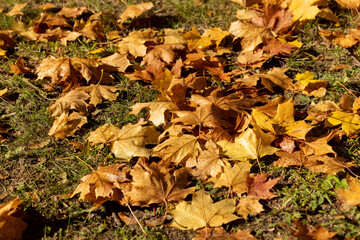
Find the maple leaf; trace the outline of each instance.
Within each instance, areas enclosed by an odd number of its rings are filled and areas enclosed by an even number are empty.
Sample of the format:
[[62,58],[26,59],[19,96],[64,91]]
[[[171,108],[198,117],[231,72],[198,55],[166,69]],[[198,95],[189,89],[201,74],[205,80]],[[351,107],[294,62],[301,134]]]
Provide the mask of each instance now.
[[230,191],[237,193],[240,196],[242,193],[247,192],[248,188],[246,184],[246,181],[248,176],[250,172],[250,169],[253,165],[248,162],[236,162],[232,167],[230,163],[225,163],[225,165],[221,174],[218,178],[214,179],[209,179],[215,183],[214,187],[220,187],[224,186],[230,188]]
[[176,170],[172,170],[156,163],[149,164],[144,158],[140,158],[134,168],[130,172],[133,181],[131,191],[126,193],[126,194],[130,199],[131,204],[140,206],[153,204],[156,203],[164,203],[167,207],[167,203],[177,202],[184,199],[189,194],[193,193],[196,187],[185,188],[190,184],[188,170],[184,168]]
[[144,3],[133,5],[128,7],[121,15],[119,20],[118,21],[122,24],[126,19],[130,18],[134,18],[139,16],[144,12],[149,10],[154,6],[152,2],[144,2]]
[[143,60],[141,64],[147,65],[145,64],[150,64],[155,60],[160,60],[168,64],[174,62],[177,52],[181,52],[180,51],[185,49],[185,46],[182,44],[162,44],[156,46],[150,51],[149,51],[143,59]]
[[262,199],[270,199],[275,197],[277,196],[269,191],[278,181],[279,181],[280,177],[266,181],[268,177],[269,173],[265,174],[258,174],[254,177],[250,176],[247,177],[246,183],[248,187],[248,195],[252,196],[256,196]]
[[254,128],[249,128],[243,133],[236,137],[235,138],[235,142],[233,143],[226,141],[220,141],[216,143],[222,148],[223,154],[227,155],[231,159],[244,161],[250,159],[257,159],[262,157],[266,155],[270,155],[279,150],[271,146],[271,143],[275,138],[263,132],[258,126]]
[[12,31],[6,30],[0,30],[0,57],[2,57],[6,55],[6,50],[9,50],[14,48],[15,47],[15,43],[14,36],[10,33],[12,33]]
[[105,100],[113,101],[117,99],[117,94],[115,94],[115,91],[121,90],[120,89],[110,86],[101,85],[97,84],[97,85],[92,84],[89,86],[79,87],[75,88],[74,92],[75,91],[87,93],[90,97],[89,100],[90,98],[89,104],[93,105],[95,108],[97,105],[102,103],[102,99],[107,99]]
[[72,58],[65,57],[57,59],[53,57],[49,57],[44,59],[36,69],[36,73],[38,74],[38,79],[42,79],[47,77],[51,77],[51,85],[58,84],[65,86],[71,85],[73,86],[79,84],[82,79],[85,79],[87,83],[91,82],[95,82],[97,83],[101,80],[102,83],[110,83],[113,81],[113,77],[108,73],[116,69],[97,61],[96,59],[88,59],[76,57]]
[[76,110],[85,116],[88,112],[89,104],[85,102],[90,98],[89,94],[82,91],[73,90],[65,94],[56,100],[56,102],[51,104],[47,110],[51,113],[51,116],[59,117],[63,114],[65,113],[66,114],[70,112],[70,110]]
[[294,222],[297,227],[297,229],[291,229],[293,236],[297,237],[299,239],[309,240],[312,239],[323,240],[327,240],[334,239],[333,237],[338,233],[333,232],[329,232],[328,230],[323,227],[319,225],[315,226],[315,228],[311,230],[310,230],[308,226],[304,225],[303,223],[296,219]]
[[256,26],[250,23],[244,23],[240,21],[235,21],[237,22],[232,22],[229,29],[229,32],[235,36],[235,40],[237,38],[242,38],[241,43],[242,53],[245,52],[250,52],[254,50],[257,46],[263,43],[265,39],[271,38],[275,38],[274,37],[273,33],[271,33],[270,29],[265,27]]
[[191,157],[198,156],[200,149],[200,145],[198,141],[198,138],[193,135],[185,134],[179,136],[172,136],[160,144],[159,144],[153,149],[154,153],[162,158],[162,162],[166,162],[169,161],[177,164],[181,164]]
[[27,228],[27,224],[19,217],[20,210],[19,209],[19,205],[24,201],[22,200],[15,199],[11,201],[1,204],[0,205],[0,239],[22,239],[22,234],[25,230]]
[[121,128],[112,125],[105,124],[94,131],[91,132],[88,138],[89,142],[93,144],[102,143],[110,144],[112,152],[114,153],[115,157],[123,159],[129,159],[134,156],[143,156],[150,157],[151,150],[145,147],[145,145],[152,144],[156,144],[159,134],[152,126],[144,126],[145,122],[139,122],[133,125],[129,123]]
[[180,202],[174,209],[169,211],[173,216],[174,219],[170,226],[178,228],[184,230],[192,229],[194,230],[208,226],[213,227],[221,226],[221,225],[238,219],[238,217],[232,213],[235,211],[235,199],[225,199],[218,202],[214,203],[210,196],[205,191],[203,188],[198,191],[194,193],[192,201],[190,204],[185,201]]
[[286,68],[273,68],[265,74],[257,74],[256,76],[260,77],[261,79],[262,84],[268,89],[273,92],[274,92],[274,87],[280,87],[285,90],[291,90],[292,88],[292,81],[289,77],[284,74],[287,70]]
[[187,160],[185,166],[189,168],[193,168],[191,171],[191,175],[201,180],[205,180],[209,177],[217,177],[222,171],[222,167],[226,165],[223,160],[219,156],[219,151],[216,144],[213,141],[209,140],[208,140],[205,145],[203,150],[199,151],[199,156],[195,156]]
[[241,198],[237,206],[236,207],[236,212],[240,215],[245,219],[247,219],[247,216],[250,215],[256,214],[261,212],[264,211],[263,207],[259,202],[260,198],[256,196],[244,196],[246,197],[241,197]]
[[126,54],[120,54],[116,52],[116,53],[113,54],[107,57],[101,59],[99,60],[105,64],[115,67],[116,67],[118,72],[125,72],[125,71],[128,67],[132,65],[128,59]]
[[136,58],[139,57],[143,57],[146,55],[147,47],[145,44],[146,42],[151,40],[155,33],[152,29],[148,29],[141,32],[142,31],[133,31],[126,37],[122,39],[122,41],[117,44],[118,48],[118,51],[122,54],[126,54],[130,53],[132,55]]
[[80,183],[71,195],[73,198],[76,194],[80,193],[79,200],[87,200],[91,201],[95,204],[94,208],[96,208],[106,201],[120,201],[122,197],[122,193],[120,189],[120,183],[127,182],[129,181],[127,174],[118,169],[125,164],[113,164],[106,166],[100,166],[97,170],[90,174],[85,176],[81,179],[82,183]]
[[17,15],[23,15],[23,12],[21,10],[29,4],[27,3],[23,3],[25,4],[15,4],[15,6],[5,15],[9,17]]
[[73,136],[77,130],[81,128],[86,122],[87,124],[87,120],[86,116],[82,115],[83,114],[76,112],[72,112],[69,116],[69,113],[63,112],[53,123],[53,125],[49,131],[48,135],[50,136],[54,136],[56,138],[63,139],[70,136]]
[[306,72],[297,74],[295,79],[299,81],[298,82],[294,84],[294,89],[300,91],[304,94],[310,96],[322,97],[325,95],[326,91],[326,87],[328,83],[328,81],[319,80],[315,80],[314,78],[314,74],[311,73],[307,71]]
[[148,108],[149,110],[149,116],[148,120],[152,122],[155,126],[159,126],[162,124],[166,124],[168,119],[166,119],[166,114],[167,116],[169,112],[174,110],[178,110],[178,108],[174,103],[170,102],[150,102],[146,103],[137,103],[131,107],[132,111],[128,114],[132,114],[137,115],[144,108]]
[[335,189],[335,191],[338,195],[339,200],[343,202],[343,205],[355,206],[360,205],[360,183],[358,179],[358,178],[351,177],[350,175],[347,175],[346,180],[348,187],[348,189]]
[[293,20],[296,21],[302,21],[306,20],[315,19],[316,15],[320,12],[320,9],[316,6],[315,5],[317,1],[315,0],[292,0],[289,6],[289,9],[293,11]]
[[64,28],[67,27],[71,27],[67,22],[62,16],[49,14],[43,13],[41,13],[40,19],[35,22],[33,28],[34,31],[39,34],[44,33],[48,30],[58,28],[56,27],[60,27]]
[[57,13],[57,15],[66,17],[67,18],[76,18],[90,11],[85,7],[77,7],[67,8],[65,7],[61,9],[60,12]]
[[341,124],[342,130],[344,130],[347,135],[348,136],[360,129],[360,116],[357,114],[344,112],[342,111],[336,111],[332,112],[331,116],[326,119],[325,123],[325,127],[329,127],[335,126]]
[[203,239],[212,240],[218,240],[222,239],[229,240],[256,240],[256,238],[250,234],[250,232],[246,230],[238,230],[237,232],[233,233],[229,233],[224,230],[224,228],[220,227],[215,227],[217,228],[212,228],[208,229],[208,228],[201,229],[196,231],[196,236],[191,239],[194,240],[205,240]]

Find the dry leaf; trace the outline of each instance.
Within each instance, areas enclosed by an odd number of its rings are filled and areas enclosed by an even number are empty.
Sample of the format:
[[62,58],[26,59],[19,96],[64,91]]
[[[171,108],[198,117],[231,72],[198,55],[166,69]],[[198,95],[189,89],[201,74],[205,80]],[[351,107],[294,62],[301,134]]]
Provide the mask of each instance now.
[[71,196],[72,197],[79,193],[80,193],[79,200],[87,200],[91,201],[95,204],[94,208],[100,206],[103,202],[108,201],[120,201],[122,198],[122,193],[119,184],[125,182],[129,181],[129,180],[125,172],[118,170],[124,164],[114,164],[112,165],[104,166],[100,166],[97,170],[90,174],[85,176],[81,179],[82,183],[80,183],[74,191]]
[[293,11],[293,20],[296,21],[302,21],[306,20],[315,19],[316,15],[320,12],[320,9],[315,5],[317,1],[315,0],[292,0],[290,4],[289,9]]
[[347,175],[346,180],[346,181],[348,185],[348,189],[335,189],[335,191],[338,195],[339,200],[343,202],[343,205],[347,205],[354,206],[360,205],[360,183],[358,179],[358,178],[351,177],[351,175]]
[[81,128],[86,122],[87,124],[87,120],[86,116],[82,115],[83,114],[76,112],[72,112],[69,116],[69,113],[63,112],[53,123],[53,125],[49,131],[48,135],[59,139],[63,139],[70,136],[73,136],[77,130]]
[[262,199],[270,199],[276,197],[276,195],[270,192],[270,189],[278,182],[280,178],[270,179],[266,181],[269,174],[258,174],[254,177],[248,176],[246,183],[248,187],[248,195],[251,196],[256,196]]
[[134,18],[139,16],[144,12],[149,10],[154,6],[152,2],[146,2],[139,4],[130,6],[122,13],[119,20],[118,21],[122,24],[126,19],[130,18]]
[[90,132],[88,139],[90,143],[94,144],[101,143],[110,144],[112,152],[114,153],[115,157],[123,159],[129,159],[135,156],[142,156],[149,157],[151,153],[151,149],[146,148],[146,145],[151,144],[156,144],[158,137],[160,133],[156,131],[154,127],[150,126],[144,126],[144,123],[140,122],[134,125],[128,124],[120,128],[113,125],[109,125],[105,124],[94,131]]
[[18,15],[23,15],[23,12],[21,10],[29,4],[27,3],[23,3],[25,4],[15,4],[15,6],[11,9],[12,10],[5,15],[9,17],[13,16]]
[[203,239],[212,240],[256,240],[256,238],[250,234],[250,232],[246,230],[238,230],[237,232],[233,233],[229,233],[225,231],[222,227],[217,227],[215,228],[207,228],[201,229],[196,231],[196,236],[191,239],[194,240],[205,240]]
[[11,201],[6,203],[0,204],[0,239],[9,240],[15,240],[22,239],[22,234],[25,230],[27,228],[27,224],[19,217],[19,205],[24,201],[22,200],[15,199]]
[[237,162],[232,166],[231,167],[230,163],[225,163],[225,166],[223,167],[223,171],[219,177],[214,179],[209,179],[215,183],[214,187],[220,187],[224,186],[229,188],[231,190],[230,191],[234,192],[240,196],[243,193],[247,192],[248,188],[246,182],[252,166],[253,165],[248,162]]
[[132,65],[125,54],[124,54],[115,53],[107,57],[100,59],[101,62],[110,66],[116,67],[118,72],[122,72],[124,73],[128,67]]
[[74,91],[77,91],[82,93],[86,93],[90,96],[89,101],[90,99],[89,104],[93,105],[95,108],[98,104],[102,104],[102,99],[106,99],[107,100],[112,101],[116,100],[118,95],[114,93],[119,90],[121,90],[112,86],[108,86],[102,85],[97,84],[97,85],[92,84],[89,86],[79,87],[74,89]]
[[213,227],[221,226],[221,225],[238,219],[239,218],[232,213],[235,211],[235,199],[225,199],[218,202],[214,203],[210,196],[205,191],[203,188],[198,191],[194,193],[192,201],[190,204],[184,201],[180,202],[174,209],[169,211],[173,216],[174,219],[170,226],[185,230],[193,229],[194,230],[208,226]]
[[47,110],[51,113],[51,116],[58,117],[65,113],[68,114],[71,110],[75,110],[79,112],[83,115],[86,115],[88,111],[89,105],[86,101],[90,100],[90,96],[89,94],[82,91],[72,90],[64,95],[57,99],[56,102],[51,104]]
[[346,132],[347,136],[348,136],[354,133],[360,129],[360,116],[357,114],[344,112],[342,111],[334,111],[331,116],[326,119],[325,123],[325,127],[330,127],[335,126],[341,124],[341,128]]
[[360,2],[357,0],[336,0],[336,1],[341,7],[351,9],[355,9],[360,7]]
[[173,169],[169,169],[164,166],[154,163],[149,164],[145,158],[140,158],[135,166],[130,172],[133,181],[132,184],[132,188],[130,192],[126,192],[126,196],[129,197],[132,205],[141,206],[157,203],[163,203],[166,207],[168,203],[178,202],[183,199],[189,194],[193,193],[196,187],[185,188],[190,184],[188,171],[185,167],[177,170]]
[[15,65],[10,65],[10,67],[12,71],[15,74],[13,75],[17,75],[21,73],[27,73],[31,72],[31,69],[29,68],[24,65],[24,59],[21,57],[20,57],[16,60]]
[[241,197],[241,198],[236,208],[236,212],[240,215],[246,220],[248,215],[253,215],[261,212],[264,211],[263,207],[259,202],[260,198],[256,196],[247,196],[245,197]]
[[291,229],[293,236],[297,237],[298,239],[305,240],[315,239],[316,240],[327,240],[336,239],[332,238],[337,234],[334,232],[330,232],[322,226],[318,225],[314,228],[311,231],[308,226],[304,225],[303,223],[298,220],[293,221],[297,227],[297,229]]

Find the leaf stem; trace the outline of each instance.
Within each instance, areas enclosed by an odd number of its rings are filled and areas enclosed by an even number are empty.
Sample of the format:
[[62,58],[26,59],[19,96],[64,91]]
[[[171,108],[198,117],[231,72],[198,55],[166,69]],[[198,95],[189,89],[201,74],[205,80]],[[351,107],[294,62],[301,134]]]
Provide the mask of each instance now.
[[147,234],[141,224],[138,219],[133,212],[129,204],[128,203],[126,204],[130,211],[132,215],[135,219],[141,229],[145,236],[147,236]]

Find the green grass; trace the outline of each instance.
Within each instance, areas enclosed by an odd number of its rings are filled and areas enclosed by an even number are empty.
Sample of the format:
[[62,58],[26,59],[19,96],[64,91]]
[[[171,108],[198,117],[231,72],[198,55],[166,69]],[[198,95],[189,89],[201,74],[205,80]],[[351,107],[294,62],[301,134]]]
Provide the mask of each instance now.
[[[0,144],[0,173],[10,177],[0,180],[0,203],[5,202],[17,197],[24,199],[25,221],[31,226],[25,233],[25,239],[191,239],[194,233],[171,229],[165,226],[153,227],[145,227],[146,236],[137,225],[132,226],[118,225],[112,214],[117,211],[129,211],[115,203],[107,203],[90,213],[92,203],[79,201],[63,196],[73,191],[83,176],[92,172],[90,166],[95,169],[101,164],[119,163],[107,146],[100,145],[94,146],[85,145],[83,150],[76,149],[70,141],[84,143],[89,133],[105,123],[110,123],[122,126],[134,122],[145,115],[129,116],[130,107],[136,102],[156,101],[157,90],[148,89],[148,84],[132,81],[123,76],[115,74],[114,86],[120,89],[117,100],[113,102],[105,101],[98,109],[98,113],[90,113],[87,124],[75,136],[65,140],[56,141],[47,135],[52,123],[47,109],[51,102],[59,96],[61,89],[56,87],[49,91],[43,89],[43,81],[37,81],[34,74],[13,76],[10,72],[10,64],[14,64],[17,58],[22,55],[27,65],[34,69],[47,56],[90,57],[102,57],[115,53],[115,48],[107,44],[101,45],[81,38],[64,46],[57,42],[31,42],[18,37],[15,49],[8,54],[8,58],[0,59],[0,89],[8,88],[9,93],[0,99],[0,122],[5,123],[9,126],[8,140]],[[342,237],[354,236],[360,232],[357,222],[360,221],[360,214],[358,208],[341,208],[334,189],[347,187],[344,181],[345,173],[335,176],[313,173],[306,169],[292,168],[283,169],[269,165],[274,159],[261,159],[261,165],[264,172],[268,172],[271,178],[282,177],[274,189],[278,197],[264,203],[265,212],[250,217],[247,221],[239,220],[224,227],[229,230],[248,229],[259,239],[273,239],[281,235],[285,239],[290,237],[294,219],[301,219],[313,226],[320,224],[332,231],[336,231]],[[360,94],[359,82],[360,66],[354,64],[354,58],[360,59],[360,48],[348,50],[329,44],[320,37],[318,25],[325,29],[342,30],[355,27],[356,18],[349,12],[343,12],[338,16],[341,20],[340,27],[319,20],[306,24],[297,38],[303,43],[303,47],[292,54],[282,65],[290,70],[286,73],[291,76],[308,71],[315,73],[316,78],[329,81],[328,94],[322,99],[300,96],[295,96],[297,102],[306,106],[312,102],[323,100],[337,100],[347,91],[339,82],[356,94]],[[124,35],[133,30],[139,30],[150,26],[157,27],[184,28],[189,30],[194,26],[201,30],[212,27],[227,29],[231,21],[235,21],[236,11],[239,7],[234,3],[224,0],[207,1],[200,7],[192,0],[166,0],[158,2],[154,8],[143,16],[129,23],[129,29],[120,31]],[[103,22],[105,26],[105,32],[116,30],[118,25],[116,20],[125,7],[121,1],[78,0],[66,2],[51,1],[58,7],[86,6],[92,10],[104,12]],[[11,29],[14,21],[20,20],[29,23],[31,19],[41,16],[39,11],[33,11],[33,6],[46,2],[39,0],[28,6],[21,17],[7,17],[4,13],[0,13],[0,30]],[[345,140],[343,145],[337,146],[336,152],[359,165],[360,137]],[[203,185],[215,200],[225,199],[227,192],[223,189],[215,189],[212,185],[197,182],[198,188]],[[1,0],[0,5],[9,9],[17,3],[26,1]],[[133,208],[138,213],[152,214],[153,208]],[[334,72],[330,67],[348,63],[349,67]],[[104,46],[105,52],[97,54],[88,54],[88,52]],[[156,217],[164,214],[164,208],[156,208]],[[31,147],[49,140],[45,147],[35,148]],[[126,1],[130,5],[143,1]],[[154,25],[157,20],[161,26]]]

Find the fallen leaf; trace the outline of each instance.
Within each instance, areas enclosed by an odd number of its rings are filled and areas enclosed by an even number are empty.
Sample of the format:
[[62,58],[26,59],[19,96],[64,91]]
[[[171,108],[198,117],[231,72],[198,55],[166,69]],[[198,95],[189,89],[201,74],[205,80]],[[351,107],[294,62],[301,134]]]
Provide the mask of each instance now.
[[76,18],[80,16],[85,13],[89,12],[89,10],[85,7],[75,7],[69,8],[63,7],[60,12],[57,13],[57,15],[66,17],[67,18]]
[[154,154],[161,157],[163,163],[169,161],[178,164],[180,164],[193,157],[198,156],[200,149],[200,145],[198,141],[198,138],[193,135],[185,134],[180,135],[182,136],[173,136],[161,143],[156,146],[153,150]]
[[257,175],[253,177],[249,176],[247,178],[246,183],[248,187],[248,196],[255,196],[260,198],[261,199],[270,199],[276,197],[276,195],[270,192],[270,190],[280,179],[280,177],[266,181],[267,179],[269,174],[265,174],[257,174]]
[[28,3],[23,3],[25,4],[15,4],[15,6],[5,15],[9,17],[17,15],[23,15],[22,9],[28,5]]
[[59,139],[63,139],[70,136],[73,136],[77,130],[81,128],[86,122],[87,124],[87,120],[86,116],[82,115],[83,114],[76,112],[72,112],[69,116],[69,113],[63,112],[60,116],[55,119],[51,128],[48,133],[49,136],[54,136],[54,137]]
[[246,197],[241,197],[239,202],[237,206],[236,207],[236,212],[240,215],[245,219],[247,219],[248,215],[253,215],[261,212],[264,211],[262,204],[259,203],[260,197],[254,196],[244,196]]
[[360,2],[357,0],[336,0],[336,1],[341,7],[351,9],[355,9],[360,7]]
[[79,112],[83,115],[87,115],[88,109],[90,105],[86,102],[90,99],[90,95],[87,93],[83,91],[82,91],[73,90],[58,98],[55,103],[52,103],[47,110],[48,111],[50,112],[51,116],[58,117],[60,117],[63,113],[68,114],[71,110],[75,110]]
[[0,205],[0,239],[14,239],[12,240],[22,239],[22,235],[25,230],[26,230],[27,226],[27,224],[21,219],[23,218],[19,216],[19,212],[21,214],[19,205],[23,202],[23,200],[13,199],[15,200],[1,204]]
[[218,240],[222,239],[227,240],[256,240],[256,238],[250,234],[250,232],[246,230],[238,230],[237,232],[233,233],[229,233],[225,231],[222,227],[217,227],[215,228],[204,228],[196,231],[196,236],[191,239],[194,240],[205,240],[203,239],[212,240]]
[[89,142],[93,144],[101,143],[110,144],[111,150],[117,158],[126,159],[130,159],[134,156],[142,156],[149,157],[151,153],[151,149],[146,148],[146,145],[151,144],[157,144],[157,140],[160,133],[156,131],[154,127],[150,126],[144,126],[144,123],[140,122],[133,125],[129,123],[121,128],[117,127],[113,125],[109,125],[105,124],[94,131],[90,132],[88,139]]
[[294,222],[297,227],[297,229],[291,229],[293,236],[297,237],[298,239],[305,240],[315,239],[318,240],[325,240],[336,239],[332,238],[338,233],[332,232],[330,232],[322,226],[318,225],[314,228],[310,230],[308,226],[304,225],[303,223],[296,219]]
[[210,196],[205,191],[203,188],[198,191],[194,193],[192,201],[190,204],[185,201],[180,202],[174,209],[169,211],[173,216],[173,221],[170,226],[178,228],[184,230],[192,229],[194,230],[208,226],[213,227],[221,226],[221,225],[238,219],[238,217],[232,213],[235,211],[235,199],[225,199],[214,203]]
[[320,12],[320,9],[314,4],[316,4],[316,0],[292,0],[289,5],[289,9],[293,11],[293,20],[296,21],[301,21],[315,19],[316,15]]
[[341,124],[341,128],[346,132],[347,136],[348,136],[360,129],[360,116],[357,114],[344,112],[342,111],[336,111],[332,112],[331,116],[326,119],[325,123],[325,127],[330,127],[335,126]]
[[122,24],[126,19],[130,18],[134,18],[139,16],[144,12],[149,10],[154,6],[152,2],[145,2],[143,3],[130,6],[120,15],[120,19],[118,21]]
[[248,162],[236,162],[232,167],[230,163],[225,163],[225,165],[221,174],[218,178],[214,178],[209,180],[214,182],[214,187],[221,187],[223,186],[228,187],[231,192],[234,192],[240,196],[243,193],[247,192],[248,188],[246,182],[252,166],[253,165]]
[[338,195],[339,200],[343,202],[343,205],[355,206],[360,205],[360,183],[358,179],[358,178],[351,177],[350,175],[347,175],[346,180],[348,187],[348,189],[335,189],[335,191]]
[[195,187],[185,188],[190,184],[188,171],[185,167],[177,170],[173,169],[169,169],[164,166],[154,163],[149,164],[145,158],[140,158],[134,168],[129,172],[132,177],[132,188],[130,192],[126,192],[126,196],[128,196],[132,205],[141,206],[157,203],[163,203],[166,207],[168,203],[178,202],[184,199],[187,195],[191,194],[195,191]]
[[112,101],[116,100],[118,95],[115,92],[121,89],[111,86],[99,85],[98,83],[97,85],[91,84],[90,86],[78,87],[73,90],[75,91],[87,93],[90,96],[89,101],[90,99],[89,104],[93,105],[95,107],[99,104],[101,104],[103,99],[107,100]]
[[117,71],[122,72],[124,73],[128,67],[132,65],[125,54],[120,54],[116,52],[116,53],[104,58],[101,58],[100,61],[103,62],[103,63],[117,68]]
[[82,183],[80,183],[71,195],[73,198],[76,194],[80,193],[79,200],[87,200],[91,201],[95,204],[94,208],[99,206],[106,201],[120,201],[122,197],[122,193],[118,184],[129,181],[126,173],[118,169],[124,164],[114,164],[106,166],[101,166],[95,171],[90,174],[85,176],[81,179]]
[[149,115],[148,120],[152,122],[155,126],[160,126],[161,124],[165,124],[170,120],[165,117],[170,113],[170,111],[178,110],[178,108],[174,103],[170,102],[149,102],[147,103],[137,103],[131,107],[132,111],[128,114],[133,114],[137,115],[144,108],[148,108],[149,110]]
[[271,146],[271,143],[275,138],[265,133],[258,127],[256,128],[249,128],[243,133],[236,137],[235,138],[235,142],[233,143],[226,141],[220,141],[216,143],[222,148],[222,153],[226,155],[231,159],[236,160],[240,160],[242,161],[250,159],[257,159],[267,155],[270,155],[279,150]]
[[21,57],[20,57],[16,60],[15,65],[10,65],[10,67],[12,71],[15,74],[13,75],[17,75],[21,73],[27,73],[31,72],[31,69],[29,68],[24,65],[24,59]]
[[155,33],[153,30],[149,29],[146,30],[141,32],[142,31],[132,31],[128,36],[124,38],[117,44],[118,48],[118,51],[122,54],[126,54],[130,53],[132,55],[136,58],[139,57],[143,57],[146,55],[147,47],[145,44],[146,42],[151,40]]

